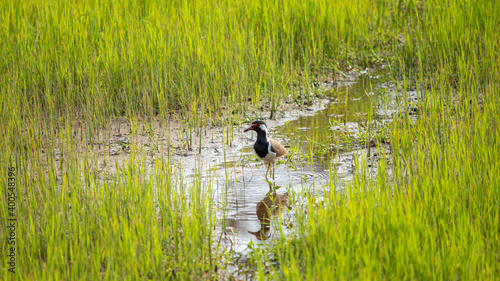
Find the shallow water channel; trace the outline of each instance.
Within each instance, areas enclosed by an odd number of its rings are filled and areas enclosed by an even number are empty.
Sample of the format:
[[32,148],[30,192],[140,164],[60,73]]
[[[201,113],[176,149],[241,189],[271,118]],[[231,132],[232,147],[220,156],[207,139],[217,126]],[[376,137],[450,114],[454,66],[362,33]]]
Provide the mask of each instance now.
[[[366,166],[376,168],[370,164],[377,156],[374,140],[374,136],[382,131],[386,122],[390,122],[395,109],[395,92],[387,90],[389,84],[384,77],[366,75],[354,82],[345,83],[336,87],[327,85],[321,92],[328,101],[318,110],[307,115],[288,120],[266,121],[270,131],[268,135],[288,147],[289,154],[276,165],[276,186],[280,186],[275,193],[270,193],[269,184],[265,181],[266,165],[256,157],[252,147],[257,135],[252,131],[245,133],[238,133],[232,147],[228,147],[224,161],[217,165],[220,177],[216,191],[217,201],[221,202],[219,211],[220,225],[218,232],[231,250],[245,261],[249,243],[253,244],[264,243],[277,236],[278,229],[270,226],[266,218],[275,214],[268,207],[285,210],[289,216],[293,216],[293,204],[288,204],[290,194],[312,194],[318,197],[333,186],[337,189],[342,189],[356,173],[356,163],[368,162]],[[282,227],[279,231],[290,232],[290,228]],[[240,128],[242,132],[249,124],[246,124]]]

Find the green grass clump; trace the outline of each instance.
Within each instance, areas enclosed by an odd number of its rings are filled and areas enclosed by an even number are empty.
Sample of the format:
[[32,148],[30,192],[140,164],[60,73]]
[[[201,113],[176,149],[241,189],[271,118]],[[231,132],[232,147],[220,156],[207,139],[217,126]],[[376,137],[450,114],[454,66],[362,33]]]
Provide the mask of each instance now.
[[[253,253],[258,278],[301,280],[335,279],[494,279],[500,272],[499,205],[499,142],[500,6],[496,1],[405,1],[401,0],[315,1],[128,1],[7,1],[0,1],[0,101],[0,185],[4,187],[0,201],[8,202],[8,167],[16,167],[17,266],[15,276],[7,271],[7,256],[0,257],[3,268],[0,279],[187,279],[213,279],[226,276],[212,232],[215,223],[214,200],[209,187],[202,186],[200,177],[187,182],[170,157],[170,147],[165,147],[150,166],[132,141],[127,162],[108,165],[115,160],[95,153],[99,129],[109,126],[115,116],[126,116],[132,124],[159,115],[163,121],[172,114],[183,120],[190,130],[200,128],[210,120],[241,120],[245,111],[270,102],[274,109],[283,98],[300,90],[308,94],[309,83],[322,77],[332,78],[348,68],[380,65],[386,58],[401,89],[402,98],[410,86],[422,93],[415,105],[403,100],[402,107],[417,106],[419,118],[414,123],[407,115],[395,119],[388,131],[393,153],[380,159],[377,177],[368,177],[364,166],[358,165],[355,179],[345,191],[336,191],[333,185],[321,204],[309,204],[307,213],[298,211],[294,230],[300,236],[281,237],[277,242]],[[0,239],[7,250],[8,208],[0,208]]]
[[[161,119],[174,115],[184,120],[188,129],[201,128],[210,118],[215,121],[241,118],[246,110],[270,102],[275,107],[290,90],[303,89],[318,76],[332,76],[331,71],[355,64],[366,65],[377,62],[377,54],[386,38],[396,38],[387,30],[373,35],[367,31],[391,24],[387,3],[381,3],[367,10],[357,3],[324,0],[307,2],[295,1],[102,1],[94,0],[74,3],[66,1],[10,1],[0,1],[0,132],[0,169],[4,174],[10,166],[17,169],[17,269],[15,277],[19,279],[118,279],[158,278],[169,277],[182,279],[207,278],[216,273],[218,257],[211,254],[212,242],[208,231],[213,225],[212,202],[206,188],[171,180],[183,177],[178,171],[165,173],[175,163],[158,161],[153,171],[143,165],[144,158],[139,154],[131,158],[124,168],[122,163],[114,163],[117,173],[101,167],[103,157],[94,154],[95,142],[107,142],[97,137],[100,128],[110,126],[116,116],[142,120],[159,115]],[[7,225],[8,211],[2,207],[0,223],[2,229]],[[13,277],[4,269],[0,279]],[[3,191],[0,201],[7,202],[7,190]],[[0,177],[1,186],[7,186],[7,177]],[[0,261],[5,267],[7,258],[3,255]]]
[[[73,143],[72,133],[69,129],[50,141],[54,146],[27,150],[28,156],[19,157],[3,147],[2,152],[16,168],[17,200],[15,215],[17,221],[16,240],[17,254],[15,274],[2,270],[1,279],[36,280],[58,279],[62,280],[139,279],[191,279],[202,278],[210,279],[217,274],[217,249],[213,247],[212,228],[214,224],[210,195],[210,190],[202,190],[199,180],[195,178],[190,182],[185,182],[173,166],[167,150],[162,150],[152,168],[145,165],[142,157],[132,142],[130,154],[125,163],[113,163],[113,158],[103,157],[115,170],[103,167],[103,159],[92,150],[92,146],[79,142]],[[0,210],[3,228],[8,215],[6,207]],[[1,241],[7,241],[6,232],[1,232]],[[2,257],[2,264],[8,261]],[[7,183],[2,177],[2,185]]]
[[[405,98],[411,83],[421,94],[417,104],[418,118],[415,122],[406,114],[394,120],[390,132],[392,153],[378,163],[378,174],[372,178],[363,165],[357,165],[357,177],[346,190],[334,192],[335,186],[321,205],[311,204],[307,211],[308,216],[300,216],[296,228],[299,238],[281,238],[273,247],[265,249],[274,253],[270,258],[254,259],[260,273],[266,272],[277,279],[296,280],[341,279],[494,280],[500,271],[499,207],[500,183],[496,173],[500,168],[499,143],[500,115],[498,78],[500,73],[498,25],[500,18],[499,4],[488,1],[463,2],[459,1],[409,2],[407,15],[414,15],[405,20],[410,28],[405,31],[406,45],[395,50],[397,75],[404,78],[400,95]],[[405,113],[410,103],[405,100],[402,109]],[[265,256],[258,252],[255,257]]]
[[[43,113],[53,115],[63,112],[96,121],[105,122],[104,117],[112,115],[133,114],[147,115],[166,114],[176,109],[189,116],[201,114],[211,116],[219,114],[221,106],[230,106],[239,113],[250,105],[259,105],[260,99],[279,98],[275,94],[291,86],[309,82],[317,76],[349,64],[368,64],[372,62],[370,55],[379,51],[384,41],[395,36],[382,28],[391,23],[389,5],[382,2],[368,9],[361,4],[341,1],[334,3],[325,0],[304,2],[296,1],[140,1],[91,1],[73,3],[62,1],[3,1],[0,5],[0,40],[5,43],[0,46],[1,89],[8,112],[16,109],[22,116]],[[369,30],[380,30],[372,34]]]
[[[244,110],[269,101],[276,105],[287,90],[306,85],[318,75],[330,75],[330,70],[351,63],[371,63],[364,57],[357,57],[353,50],[363,53],[376,53],[380,36],[366,36],[369,28],[385,25],[385,19],[372,23],[371,18],[387,14],[387,8],[381,3],[376,9],[359,9],[357,4],[340,1],[334,5],[329,1],[191,1],[91,1],[73,3],[66,1],[0,1],[0,97],[0,170],[6,173],[9,167],[15,167],[17,180],[17,269],[15,277],[19,279],[69,279],[208,278],[214,274],[218,258],[212,254],[211,228],[213,224],[212,202],[205,187],[173,180],[182,177],[177,170],[167,172],[174,163],[158,160],[153,171],[143,165],[144,158],[138,153],[125,164],[115,163],[116,173],[102,167],[102,157],[95,154],[92,144],[108,141],[97,137],[100,128],[109,126],[115,116],[143,120],[158,115],[162,118],[177,112],[190,129],[199,128],[210,118],[217,120],[243,115]],[[7,225],[8,211],[2,207],[0,223],[2,229]],[[3,191],[0,201],[7,202],[7,190]],[[8,178],[2,176],[0,182],[6,188]],[[0,279],[12,277],[4,269]],[[3,254],[0,261],[5,267],[7,258]],[[8,236],[2,231],[1,241]]]

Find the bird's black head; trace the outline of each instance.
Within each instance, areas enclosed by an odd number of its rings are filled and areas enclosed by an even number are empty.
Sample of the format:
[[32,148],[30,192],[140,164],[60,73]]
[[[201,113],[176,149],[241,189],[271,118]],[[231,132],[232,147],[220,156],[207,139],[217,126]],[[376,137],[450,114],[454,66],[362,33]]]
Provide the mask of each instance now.
[[246,132],[250,130],[253,130],[257,132],[262,131],[267,131],[267,127],[265,123],[263,121],[257,120],[259,121],[254,121],[250,127],[243,131]]

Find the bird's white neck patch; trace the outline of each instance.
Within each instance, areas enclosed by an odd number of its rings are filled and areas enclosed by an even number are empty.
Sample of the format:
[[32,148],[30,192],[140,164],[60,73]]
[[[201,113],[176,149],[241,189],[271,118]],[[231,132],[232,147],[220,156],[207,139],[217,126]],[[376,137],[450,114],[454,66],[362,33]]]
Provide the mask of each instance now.
[[267,133],[267,128],[265,124],[261,124],[260,127],[261,130]]

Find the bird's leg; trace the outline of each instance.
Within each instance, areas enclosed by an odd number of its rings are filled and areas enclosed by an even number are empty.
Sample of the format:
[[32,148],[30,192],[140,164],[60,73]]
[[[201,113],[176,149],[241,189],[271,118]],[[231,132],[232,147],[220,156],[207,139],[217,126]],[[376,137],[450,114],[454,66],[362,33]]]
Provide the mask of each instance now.
[[266,179],[269,184],[270,191],[272,191],[272,186],[268,178],[268,174],[271,166],[271,163],[268,163],[268,168],[266,172]]
[[275,187],[275,165],[273,162],[273,184]]
[[267,181],[268,180],[269,181],[268,177],[268,173],[270,168],[271,163],[268,163],[268,166],[265,177]]

